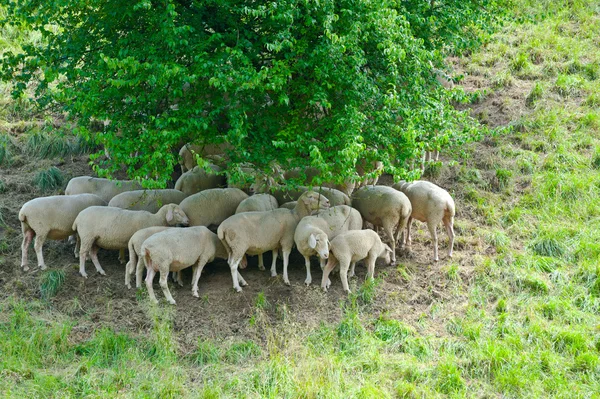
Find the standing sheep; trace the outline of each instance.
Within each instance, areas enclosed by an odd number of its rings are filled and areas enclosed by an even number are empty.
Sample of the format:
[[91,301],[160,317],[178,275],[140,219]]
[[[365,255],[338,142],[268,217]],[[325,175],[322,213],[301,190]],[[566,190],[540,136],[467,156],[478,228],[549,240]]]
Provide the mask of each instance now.
[[407,224],[407,230],[405,241],[407,247],[411,245],[410,231],[412,218],[427,223],[433,242],[434,248],[434,261],[438,262],[438,246],[437,227],[442,221],[444,225],[449,238],[449,242],[448,257],[452,257],[454,238],[453,224],[455,213],[455,205],[453,199],[447,191],[434,184],[427,181],[415,181],[410,183],[404,182],[397,183],[393,185],[394,188],[404,193],[409,199],[412,204],[412,211]]
[[142,257],[141,256],[141,246],[146,239],[155,234],[174,227],[166,226],[153,226],[139,230],[133,234],[128,243],[129,257],[129,261],[126,266],[125,281],[127,288],[131,288],[130,279],[133,272],[135,269],[136,275],[136,288],[140,288],[144,266]]
[[80,243],[80,274],[86,278],[85,263],[88,256],[90,256],[99,274],[106,275],[97,258],[98,248],[117,250],[128,248],[129,241],[135,232],[148,227],[157,226],[174,226],[178,224],[189,224],[189,219],[179,206],[175,204],[169,204],[164,206],[155,214],[145,211],[134,211],[111,207],[101,207],[95,206],[87,208],[78,215],[73,224],[73,229],[79,235]]
[[226,150],[232,148],[228,143],[210,144],[192,144],[188,143],[183,145],[179,152],[180,158],[179,162],[183,173],[194,168],[197,164],[195,156],[197,153],[200,157],[215,156],[220,156],[224,155]]
[[188,197],[181,202],[180,207],[190,219],[190,226],[217,226],[230,216],[234,214],[238,206],[244,199],[249,198],[247,194],[240,190],[235,188],[226,188],[222,189],[219,188],[215,189],[208,189]]
[[304,217],[299,223],[295,231],[294,240],[298,251],[304,256],[307,275],[305,283],[308,287],[312,281],[310,269],[310,256],[315,255],[319,255],[322,270],[329,253],[329,241],[334,238],[340,233],[351,230],[360,230],[363,223],[361,215],[357,210],[345,205],[340,205],[318,213],[317,215]]
[[333,239],[330,244],[330,254],[328,262],[324,269],[321,286],[326,292],[329,287],[330,283],[328,278],[329,274],[335,267],[338,262],[340,266],[340,277],[344,291],[350,293],[348,282],[348,270],[351,264],[351,274],[353,275],[356,262],[366,258],[367,260],[367,278],[373,279],[374,269],[377,258],[384,258],[386,264],[390,264],[390,254],[394,253],[390,247],[382,242],[378,234],[372,230],[355,230],[342,233]]
[[209,165],[213,173],[208,172],[202,168],[197,166],[181,175],[175,184],[175,189],[182,192],[187,196],[189,196],[204,190],[214,188],[226,187],[226,177],[218,172],[221,172],[221,168],[215,165]]
[[[171,304],[175,305],[176,303],[169,290],[167,282],[169,271],[178,272],[193,265],[192,290],[192,295],[198,298],[198,283],[202,270],[207,263],[213,261],[215,257],[225,259],[228,255],[223,243],[218,239],[217,235],[204,226],[197,226],[183,229],[171,229],[155,234],[142,243],[141,252],[147,271],[146,284],[150,298],[154,303],[158,303],[152,286],[155,273],[160,272],[160,285],[167,300]],[[239,283],[246,285],[244,280],[238,273]]]
[[[392,262],[396,261],[395,251],[397,241],[401,232],[405,227],[411,213],[411,203],[407,197],[402,193],[390,187],[384,186],[365,186],[354,192],[353,197],[352,204],[361,214],[364,220],[371,223],[375,226],[381,226],[384,230],[391,243],[391,247],[393,251],[392,258]],[[394,236],[394,229],[397,229],[397,237]]]
[[107,203],[115,196],[123,192],[142,189],[142,185],[135,181],[126,181],[112,180],[87,176],[80,176],[73,178],[69,181],[65,190],[65,195],[73,195],[85,193],[89,193],[97,195]]
[[[319,193],[323,196],[328,199],[331,206],[344,205],[351,205],[351,201],[348,196],[339,190],[327,187],[315,187],[314,191]],[[281,204],[292,201],[296,201],[303,193],[309,191],[309,187],[301,186],[296,189],[290,190],[281,188],[277,188],[271,191],[272,194],[277,200]],[[253,188],[259,192],[268,192],[264,189],[256,186]]]
[[[305,176],[305,180],[301,183],[310,185],[315,177],[318,177],[321,173],[318,168],[309,167],[303,170],[300,168],[295,168],[285,172],[284,175],[285,180],[302,178],[300,177]],[[355,183],[350,180],[348,180],[342,184],[324,182],[321,186],[325,187],[333,188],[349,196],[351,195],[356,185]]]
[[150,190],[137,190],[124,192],[113,197],[108,204],[108,206],[131,210],[143,210],[152,213],[156,213],[163,205],[170,204],[179,204],[187,197],[184,193],[178,190],[170,189],[152,189]]
[[328,200],[315,192],[309,191],[300,196],[296,208],[292,210],[279,208],[272,211],[239,213],[230,217],[221,224],[218,229],[218,236],[225,246],[229,255],[228,260],[230,266],[234,288],[239,292],[243,291],[238,282],[238,267],[245,254],[254,255],[260,254],[272,250],[273,257],[271,269],[271,275],[276,277],[276,262],[279,248],[283,253],[283,275],[284,283],[290,285],[287,270],[289,258],[294,242],[294,234],[297,224],[302,218],[311,214],[313,210],[318,209],[320,204],[329,204]]
[[43,269],[47,269],[43,258],[43,245],[46,239],[61,240],[66,238],[75,233],[72,227],[76,218],[81,211],[91,206],[106,206],[106,201],[94,194],[79,194],[68,196],[53,196],[36,198],[25,203],[20,210],[19,215],[23,235],[21,268],[25,271],[29,270],[28,263],[28,248],[35,235],[35,241],[34,246],[39,267]]

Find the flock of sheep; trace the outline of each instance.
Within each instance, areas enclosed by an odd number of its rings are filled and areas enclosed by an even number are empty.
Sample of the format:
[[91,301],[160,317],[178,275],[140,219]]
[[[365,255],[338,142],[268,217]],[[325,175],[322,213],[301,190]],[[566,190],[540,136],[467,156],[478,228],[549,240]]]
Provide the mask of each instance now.
[[[258,180],[249,186],[228,187],[218,163],[223,162],[222,147],[193,147],[187,145],[180,151],[183,174],[176,182],[175,189],[145,190],[135,181],[116,181],[86,176],[76,177],[70,180],[63,195],[36,198],[24,204],[19,213],[23,234],[21,267],[28,271],[28,248],[33,239],[39,267],[45,269],[42,248],[46,239],[59,240],[69,238],[76,241],[75,256],[79,256],[81,276],[88,278],[85,269],[86,260],[90,258],[99,274],[106,275],[97,257],[99,248],[121,251],[119,258],[124,264],[124,250],[129,249],[129,259],[125,273],[125,284],[131,289],[131,276],[135,269],[136,287],[140,288],[144,267],[146,271],[145,281],[151,300],[158,303],[153,290],[153,280],[156,273],[160,274],[160,285],[168,302],[175,304],[167,283],[169,272],[176,272],[177,283],[183,285],[180,270],[193,266],[192,295],[198,298],[198,282],[204,266],[216,258],[228,259],[234,288],[239,293],[246,284],[239,270],[247,266],[246,255],[258,255],[259,270],[265,270],[262,254],[272,251],[271,276],[277,276],[276,265],[279,256],[283,256],[283,281],[289,285],[288,270],[289,256],[294,246],[304,256],[307,274],[305,284],[311,284],[310,258],[315,255],[319,257],[323,274],[321,285],[325,291],[330,287],[329,273],[339,264],[341,282],[345,291],[350,293],[347,278],[353,276],[356,262],[366,259],[368,279],[373,277],[376,258],[383,258],[387,264],[396,260],[396,243],[410,246],[410,226],[413,218],[426,223],[433,239],[434,261],[438,260],[437,226],[442,222],[449,237],[448,257],[452,256],[454,236],[453,227],[455,204],[447,191],[427,181],[401,182],[391,187],[379,185],[374,180],[318,188],[313,191],[306,187],[288,191]],[[212,166],[213,174],[194,166],[194,153],[216,163]],[[384,231],[390,245],[383,243],[375,231],[363,228],[366,222]],[[313,170],[302,173],[309,179],[317,174]],[[291,176],[298,171],[290,171],[283,176]],[[361,176],[368,169],[362,164]],[[381,168],[377,163],[370,168]]]

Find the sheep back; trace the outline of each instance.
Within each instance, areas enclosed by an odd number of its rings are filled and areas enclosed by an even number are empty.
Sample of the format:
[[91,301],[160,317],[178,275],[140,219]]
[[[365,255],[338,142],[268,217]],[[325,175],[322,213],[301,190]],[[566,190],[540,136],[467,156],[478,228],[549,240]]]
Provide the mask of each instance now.
[[226,219],[235,213],[236,209],[242,201],[249,197],[246,193],[236,188],[217,188],[205,190],[190,196],[183,200],[180,205],[183,210],[188,216],[190,220],[190,226],[202,226],[219,225]]
[[221,171],[221,168],[215,165],[210,165],[210,167],[214,173],[211,173],[197,166],[183,174],[175,183],[175,189],[181,191],[187,196],[189,196],[204,190],[214,188],[226,187],[226,176],[217,173]]
[[173,189],[156,189],[152,190],[137,190],[124,192],[113,197],[107,206],[131,210],[144,210],[155,214],[163,205],[172,203],[175,204],[180,204],[186,196],[183,192]]
[[123,192],[142,189],[142,186],[138,182],[125,180],[111,180],[103,178],[97,178],[89,176],[81,176],[73,178],[69,181],[65,190],[65,195],[71,195],[87,193],[95,194],[108,203],[113,197]]

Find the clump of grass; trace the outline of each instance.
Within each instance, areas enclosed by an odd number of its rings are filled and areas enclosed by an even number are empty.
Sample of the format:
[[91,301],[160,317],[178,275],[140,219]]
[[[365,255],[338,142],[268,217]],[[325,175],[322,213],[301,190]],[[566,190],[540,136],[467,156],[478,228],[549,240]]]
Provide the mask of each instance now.
[[496,178],[498,185],[499,188],[502,189],[506,188],[509,186],[510,180],[512,177],[512,171],[505,169],[500,168],[496,169]]
[[39,190],[44,191],[48,191],[55,190],[61,187],[64,181],[64,177],[62,173],[59,169],[55,167],[48,168],[50,169],[40,171],[34,178],[33,183],[37,186]]
[[229,362],[233,363],[238,364],[246,359],[259,356],[261,353],[261,348],[254,341],[250,340],[245,340],[247,341],[237,342],[232,344],[228,349],[225,354],[225,359]]
[[64,270],[49,270],[42,274],[41,278],[40,287],[41,297],[46,300],[47,300],[55,296],[59,291],[66,280],[66,276]]
[[435,371],[437,376],[437,387],[440,392],[448,395],[462,391],[465,387],[465,383],[461,375],[460,369],[457,366],[455,361],[448,360],[441,363],[437,366]]
[[581,79],[576,75],[569,75],[559,74],[555,82],[553,89],[555,92],[564,97],[573,96],[578,94],[581,87]]
[[437,178],[441,175],[442,167],[443,165],[441,161],[431,161],[426,164],[424,174],[425,177],[433,178]]
[[527,106],[533,106],[537,100],[538,101],[543,95],[543,87],[541,83],[540,82],[536,82],[528,96],[527,95],[526,102]]
[[6,187],[5,183],[1,180],[0,181],[0,193],[4,193],[6,191]]
[[258,293],[255,300],[255,307],[258,309],[263,309],[267,307],[268,305],[264,292],[263,293],[262,291]]
[[193,356],[193,361],[200,366],[208,364],[217,363],[220,359],[220,351],[219,347],[212,342],[208,340],[204,340],[199,337],[198,343],[198,347]]
[[600,169],[600,150],[597,150],[592,157],[591,164],[592,168],[596,169]]
[[26,150],[29,155],[31,155],[42,158],[48,158],[65,157],[70,155],[74,152],[71,143],[63,137],[42,132],[35,132],[29,135],[26,146]]
[[564,255],[566,251],[565,247],[555,238],[540,238],[531,245],[531,249],[535,254],[540,256],[555,257],[560,257]]
[[15,143],[13,139],[7,134],[2,133],[0,136],[0,165],[5,164],[10,164],[15,153],[18,152],[18,148]]
[[123,363],[133,354],[137,352],[139,348],[137,342],[131,337],[125,334],[116,332],[106,327],[97,331],[92,339],[81,344],[76,347],[75,351],[78,355],[82,355],[87,357],[90,364],[102,367],[111,366]]
[[362,286],[352,293],[350,297],[351,301],[356,301],[361,304],[367,305],[372,303],[376,296],[376,289],[382,280],[378,279],[367,279]]

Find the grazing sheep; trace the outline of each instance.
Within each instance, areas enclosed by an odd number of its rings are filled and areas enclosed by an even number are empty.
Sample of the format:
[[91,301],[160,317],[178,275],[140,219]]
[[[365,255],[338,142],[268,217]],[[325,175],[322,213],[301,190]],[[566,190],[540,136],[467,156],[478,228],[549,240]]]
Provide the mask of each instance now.
[[280,208],[291,209],[289,210],[294,209],[297,203],[297,201],[291,201],[284,203],[281,206],[280,204]]
[[410,183],[404,182],[397,183],[393,185],[394,188],[404,193],[409,199],[412,205],[412,211],[408,220],[405,241],[407,247],[411,245],[410,231],[412,218],[427,223],[433,242],[434,248],[434,261],[438,261],[438,248],[437,227],[442,221],[444,225],[449,238],[449,243],[448,256],[452,257],[454,238],[453,224],[455,213],[455,205],[453,199],[447,191],[436,185],[427,181],[415,181]]
[[350,293],[348,282],[348,270],[351,264],[351,275],[353,275],[356,262],[366,258],[367,260],[367,278],[373,279],[374,269],[377,258],[384,258],[386,264],[390,264],[390,254],[394,253],[390,247],[382,242],[378,234],[372,230],[354,230],[346,232],[340,234],[330,242],[330,255],[327,264],[324,269],[321,286],[326,292],[329,287],[330,281],[328,277],[330,273],[335,267],[338,262],[340,266],[340,277],[344,291]]
[[329,253],[329,241],[341,233],[350,230],[361,230],[363,222],[361,215],[357,210],[345,205],[340,205],[321,212],[314,216],[306,216],[300,221],[295,231],[294,240],[298,251],[304,256],[307,273],[305,283],[308,287],[312,281],[310,269],[310,256],[315,255],[319,256],[322,270]]
[[[273,210],[278,208],[278,204],[276,199],[272,196],[268,194],[256,194],[244,200],[240,204],[236,210],[236,214],[245,212],[262,211],[268,211]],[[265,269],[262,254],[258,254],[259,262],[258,264],[259,270],[264,271]]]
[[41,269],[46,269],[43,257],[43,245],[46,239],[59,240],[64,239],[75,233],[72,227],[78,214],[83,210],[91,206],[106,206],[106,201],[94,194],[80,194],[67,196],[53,196],[36,198],[25,203],[18,212],[23,235],[21,268],[25,271],[29,270],[28,263],[28,248],[35,235],[34,249],[36,253],[38,264]]
[[[327,187],[315,187],[314,191],[318,192],[330,201],[330,206],[345,205],[351,205],[350,197],[338,190]],[[282,188],[278,188],[270,191],[273,196],[277,199],[278,203],[284,203],[297,200],[303,193],[310,190],[310,187],[301,186],[293,190],[287,190]],[[263,187],[259,187],[255,186],[254,188],[256,192],[269,192]]]
[[142,275],[144,266],[142,257],[141,256],[141,247],[144,241],[152,235],[174,227],[166,226],[153,226],[139,230],[133,234],[128,243],[129,257],[129,261],[126,266],[125,281],[127,288],[131,288],[130,279],[134,269],[136,273],[136,288],[140,288],[141,286]]
[[87,208],[78,215],[73,224],[73,229],[79,235],[80,243],[80,274],[86,278],[85,263],[87,256],[90,256],[99,274],[106,275],[97,258],[98,248],[117,250],[128,248],[129,241],[135,232],[148,227],[157,226],[174,226],[178,224],[186,225],[190,221],[178,204],[166,204],[155,214],[145,211],[136,211],[126,210],[114,207],[101,207],[95,206]]
[[190,226],[205,226],[218,225],[234,213],[241,202],[249,196],[245,193],[237,188],[217,188],[205,190],[188,197],[182,201],[180,205],[182,210],[187,214],[190,220]]
[[65,190],[65,195],[73,195],[87,193],[95,194],[101,198],[107,203],[115,196],[123,192],[142,189],[142,185],[135,181],[126,181],[112,180],[87,176],[78,176],[80,177],[75,177],[70,180]]
[[187,196],[194,194],[207,189],[226,187],[226,176],[218,173],[221,172],[221,168],[215,165],[210,165],[211,170],[215,173],[206,172],[206,170],[197,166],[181,175],[175,184],[175,189],[182,192]]
[[195,157],[195,154],[199,154],[200,157],[216,156],[220,156],[224,155],[226,150],[232,148],[228,143],[210,144],[201,144],[197,145],[188,143],[188,144],[183,145],[179,152],[180,158],[179,162],[183,173],[194,168],[197,164]]
[[131,210],[144,210],[155,214],[164,204],[179,204],[187,197],[184,193],[178,190],[170,189],[154,189],[152,190],[138,190],[130,191],[119,194],[112,198],[108,205],[108,206]]
[[[411,203],[405,195],[398,191],[390,187],[384,186],[365,186],[354,192],[352,202],[353,207],[357,209],[361,214],[364,220],[371,223],[375,226],[381,226],[384,230],[391,243],[391,247],[393,251],[392,258],[393,262],[396,262],[395,249],[400,233],[406,225],[411,212]],[[397,229],[397,236],[394,238],[394,229]]]
[[[302,183],[310,185],[315,177],[320,175],[319,169],[312,167],[308,167],[303,171],[299,168],[295,168],[284,173],[284,177],[286,180],[293,179],[298,179],[304,175],[307,179]],[[349,196],[351,195],[356,185],[353,181],[347,180],[344,184],[331,183],[323,182],[322,186],[336,189]]]
[[238,267],[245,254],[256,255],[272,250],[273,257],[271,269],[271,275],[276,277],[276,262],[279,248],[283,254],[283,277],[285,284],[290,285],[287,273],[288,261],[294,242],[294,232],[299,221],[304,217],[310,215],[312,211],[318,209],[320,204],[329,204],[329,200],[311,190],[301,195],[294,210],[283,209],[279,208],[271,211],[261,212],[249,212],[236,214],[224,221],[219,227],[217,233],[225,246],[229,255],[228,260],[232,275],[233,285],[237,292],[242,291],[238,281]]
[[[167,300],[171,304],[175,305],[176,303],[169,290],[167,282],[169,271],[178,272],[193,265],[192,290],[192,295],[198,298],[198,281],[204,266],[209,262],[213,261],[215,257],[225,259],[228,255],[223,243],[218,239],[217,235],[204,226],[197,226],[183,229],[170,229],[151,236],[142,244],[141,252],[147,271],[146,284],[150,298],[154,303],[158,303],[152,286],[155,273],[160,272],[160,285]],[[238,272],[239,282],[246,286],[246,283]]]

